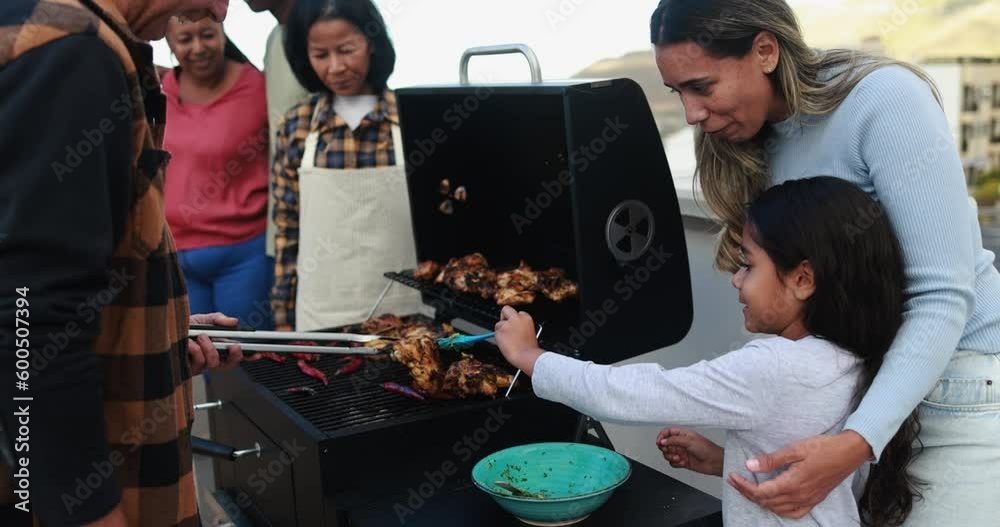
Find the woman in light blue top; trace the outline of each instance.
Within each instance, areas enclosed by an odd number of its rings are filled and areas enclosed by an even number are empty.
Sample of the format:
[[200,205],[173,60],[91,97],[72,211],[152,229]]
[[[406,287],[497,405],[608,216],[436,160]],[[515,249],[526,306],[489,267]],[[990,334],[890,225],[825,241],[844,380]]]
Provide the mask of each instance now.
[[[757,486],[738,476],[730,482],[757,503],[789,518],[800,518],[867,459],[877,460],[906,417],[917,407],[922,423],[923,452],[914,463],[913,472],[928,483],[907,525],[994,525],[1000,515],[1000,344],[1000,276],[992,264],[995,256],[983,248],[977,217],[968,199],[962,166],[932,81],[917,68],[903,63],[842,50],[815,50],[806,45],[791,8],[782,0],[662,0],[651,18],[651,33],[657,64],[665,85],[679,94],[689,123],[697,126],[698,178],[708,204],[725,225],[715,264],[724,271],[736,270],[746,204],[767,187],[792,179],[828,174],[855,183],[880,202],[901,244],[908,287],[904,322],[876,379],[840,434],[813,437],[748,461],[751,472],[768,472],[788,465],[782,476]],[[843,228],[861,230],[870,225],[870,211],[860,210],[855,224]]]

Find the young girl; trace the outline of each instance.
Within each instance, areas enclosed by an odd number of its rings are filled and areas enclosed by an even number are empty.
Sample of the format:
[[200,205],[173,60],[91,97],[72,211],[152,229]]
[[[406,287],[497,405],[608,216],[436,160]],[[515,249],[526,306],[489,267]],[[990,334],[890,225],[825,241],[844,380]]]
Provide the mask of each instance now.
[[[877,203],[854,185],[835,178],[821,177],[786,182],[761,194],[750,207],[742,239],[742,263],[731,284],[739,291],[747,330],[775,336],[752,341],[739,350],[684,368],[666,370],[654,363],[612,367],[583,362],[539,349],[530,315],[506,307],[496,328],[499,348],[510,363],[532,377],[535,394],[543,398],[563,403],[600,420],[618,423],[719,427],[727,430],[723,467],[705,471],[741,474],[759,482],[777,474],[753,477],[744,468],[747,459],[806,437],[838,432],[875,376],[902,320],[904,278],[899,246]],[[788,520],[751,502],[727,484],[722,491],[726,525],[811,525],[834,526],[858,525],[865,516],[872,525],[899,525],[911,509],[916,488],[906,471],[917,424],[911,419],[904,424],[869,477],[866,465],[838,486],[802,520]]]

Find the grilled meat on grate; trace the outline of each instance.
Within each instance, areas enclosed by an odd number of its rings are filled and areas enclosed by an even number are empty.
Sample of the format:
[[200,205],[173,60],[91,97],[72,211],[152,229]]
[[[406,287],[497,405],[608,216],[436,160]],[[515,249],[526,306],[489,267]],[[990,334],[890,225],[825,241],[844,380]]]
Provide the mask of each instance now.
[[392,347],[391,357],[398,362],[409,368],[414,387],[430,395],[441,394],[444,383],[444,373],[441,363],[438,347],[433,339],[425,337],[397,340]]
[[576,297],[578,293],[578,288],[577,284],[568,278],[564,269],[553,267],[546,271],[538,272],[538,285],[540,290],[546,297],[555,302],[562,302],[567,299]]
[[477,295],[485,299],[491,299],[495,296],[497,275],[495,270],[490,268],[485,257],[479,253],[475,253],[459,258],[452,258],[443,268],[437,276],[435,282],[443,284],[457,291]]
[[498,274],[497,289],[495,296],[496,303],[500,305],[521,305],[530,304],[535,301],[538,282],[538,275],[522,260],[518,268]]
[[379,334],[386,335],[402,327],[403,322],[401,318],[393,314],[384,314],[379,316],[371,318],[361,324],[361,332],[369,334]]
[[484,363],[465,353],[463,358],[447,367],[436,340],[455,333],[454,328],[448,324],[433,324],[423,321],[401,322],[396,327],[387,327],[395,322],[392,315],[382,315],[382,322],[368,321],[364,330],[375,330],[388,337],[394,337],[400,340],[378,340],[369,342],[364,345],[386,351],[392,359],[408,368],[415,388],[428,397],[437,399],[495,397],[500,390],[508,388],[514,377],[497,366]]
[[[452,258],[436,275],[434,281],[445,285],[457,291],[479,295],[486,299],[494,299],[498,305],[526,305],[534,302],[539,292],[551,300],[558,303],[578,296],[578,284],[568,278],[566,269],[554,267],[544,271],[535,271],[522,260],[518,268],[499,273],[488,267],[488,262],[479,252],[460,258]],[[436,262],[424,261],[414,273],[415,278],[428,281],[434,270],[440,267]]]
[[437,277],[441,270],[440,264],[430,260],[419,263],[418,269],[414,273],[414,277],[421,280],[427,280],[425,281],[433,280]]
[[449,367],[445,374],[444,384],[447,391],[460,398],[466,398],[484,396],[493,398],[497,396],[500,390],[508,388],[512,382],[514,376],[493,365],[484,363],[470,356],[466,356]]

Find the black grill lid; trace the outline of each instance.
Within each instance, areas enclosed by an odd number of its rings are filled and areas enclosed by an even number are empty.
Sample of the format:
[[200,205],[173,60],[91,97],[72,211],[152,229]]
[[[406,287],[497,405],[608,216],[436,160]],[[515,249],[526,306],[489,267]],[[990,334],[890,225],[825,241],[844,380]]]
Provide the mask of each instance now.
[[[536,269],[562,266],[579,285],[580,299],[561,304],[543,301],[522,308],[545,323],[545,339],[551,347],[598,362],[613,363],[679,342],[689,330],[693,313],[687,253],[679,205],[660,137],[642,89],[628,78],[590,82],[566,82],[514,85],[458,85],[397,89],[417,259],[444,262],[474,252],[482,252],[495,268],[514,268],[522,258]],[[454,310],[454,314],[491,328],[497,316],[480,301],[453,292],[461,301],[442,302],[439,296],[424,294],[425,303]],[[453,193],[457,187],[465,187],[464,201]]]

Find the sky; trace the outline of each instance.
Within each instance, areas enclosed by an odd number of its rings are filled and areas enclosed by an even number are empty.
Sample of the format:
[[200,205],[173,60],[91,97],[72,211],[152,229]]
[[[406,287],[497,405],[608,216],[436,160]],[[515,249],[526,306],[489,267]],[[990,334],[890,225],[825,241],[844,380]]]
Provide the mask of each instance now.
[[[617,57],[631,51],[649,49],[649,18],[658,0],[375,0],[385,19],[397,51],[396,69],[388,84],[394,88],[423,84],[454,83],[458,82],[458,65],[463,51],[470,47],[510,43],[528,44],[538,56],[544,79],[563,79],[571,76],[600,59]],[[230,9],[225,26],[226,33],[257,66],[261,66],[267,37],[276,22],[269,13],[254,14],[242,0],[230,0]],[[473,81],[494,82],[512,82],[529,79],[529,70],[523,58],[514,55],[474,58],[470,65],[470,77]],[[156,62],[162,65],[175,65],[165,41],[154,43]],[[832,0],[792,0],[791,5],[821,4]]]

